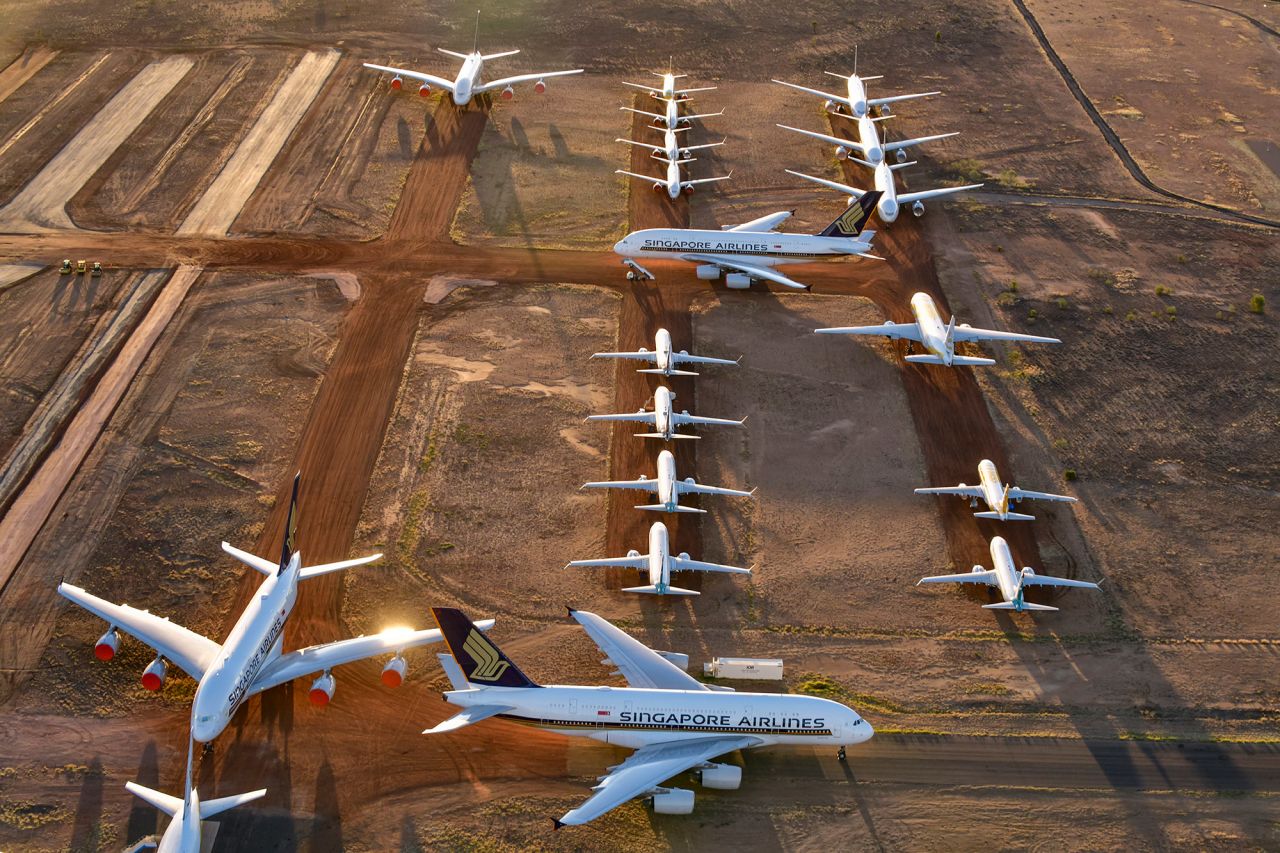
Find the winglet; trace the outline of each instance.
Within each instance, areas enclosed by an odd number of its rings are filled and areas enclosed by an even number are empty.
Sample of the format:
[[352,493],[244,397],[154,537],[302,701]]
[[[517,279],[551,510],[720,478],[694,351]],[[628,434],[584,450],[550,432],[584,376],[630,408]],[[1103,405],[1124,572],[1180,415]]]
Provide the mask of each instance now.
[[553,831],[561,828],[566,825],[558,819],[552,817],[553,823]]
[[293,483],[291,500],[285,526],[285,532],[278,572],[283,573],[290,563],[292,556],[296,551],[297,506],[299,497],[301,472],[295,474]]

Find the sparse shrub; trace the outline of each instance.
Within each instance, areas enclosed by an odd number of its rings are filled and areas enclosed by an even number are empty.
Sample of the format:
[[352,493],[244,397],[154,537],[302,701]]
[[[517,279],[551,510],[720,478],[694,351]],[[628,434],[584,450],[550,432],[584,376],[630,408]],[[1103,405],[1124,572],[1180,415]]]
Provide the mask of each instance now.
[[1131,322],[1136,320],[1136,311],[1131,310],[1126,313],[1125,319],[1126,322]]
[[970,158],[965,158],[951,163],[950,168],[954,175],[968,183],[976,183],[985,181],[989,177],[980,161]]
[[1225,319],[1225,315],[1222,310],[1218,310],[1215,315],[1216,320],[1221,320]]
[[1060,310],[1064,310],[1068,308],[1068,300],[1063,296],[1059,296],[1056,300],[1056,305]]
[[940,43],[942,39],[942,34],[940,29],[935,32],[935,43]]
[[1114,313],[1113,309],[1111,305],[1106,305],[1102,310],[1103,314],[1107,315],[1111,315]]
[[1171,305],[1166,307],[1166,314],[1170,320],[1176,319],[1177,314],[1177,310],[1176,306]]
[[1019,298],[1012,292],[1006,291],[1000,293],[996,299],[996,304],[1003,308],[1008,308],[1017,304]]
[[1177,261],[1179,264],[1183,264],[1187,263],[1187,258],[1185,254],[1177,254]]
[[1075,481],[1077,478],[1077,473],[1075,469],[1071,468],[1065,468],[1064,471],[1064,480],[1069,481]]
[[1010,282],[1008,289],[1010,292],[1015,293],[1018,291],[1018,284],[1015,278]]
[[1263,314],[1265,310],[1265,299],[1262,293],[1254,293],[1250,299],[1249,305],[1249,309],[1252,313],[1259,314]]
[[1034,320],[1038,317],[1038,313],[1036,309],[1033,308],[1028,311],[1028,320]]
[[1157,285],[1155,289],[1155,295],[1158,297],[1162,297],[1170,295],[1172,293],[1171,289],[1163,285]]

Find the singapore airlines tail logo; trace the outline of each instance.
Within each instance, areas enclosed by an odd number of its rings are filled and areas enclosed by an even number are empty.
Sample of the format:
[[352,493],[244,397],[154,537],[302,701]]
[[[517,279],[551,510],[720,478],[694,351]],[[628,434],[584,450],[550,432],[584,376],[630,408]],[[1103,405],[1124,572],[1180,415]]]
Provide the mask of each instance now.
[[471,680],[492,682],[498,680],[511,665],[502,659],[499,652],[483,635],[473,628],[463,644],[463,650],[471,657],[475,664],[475,668],[468,678]]

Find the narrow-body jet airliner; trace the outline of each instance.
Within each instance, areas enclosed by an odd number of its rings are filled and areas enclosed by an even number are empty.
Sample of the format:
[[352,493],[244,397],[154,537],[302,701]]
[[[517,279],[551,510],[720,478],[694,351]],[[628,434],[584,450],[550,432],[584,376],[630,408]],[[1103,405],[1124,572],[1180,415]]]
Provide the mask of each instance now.
[[742,427],[746,421],[698,416],[690,414],[687,410],[680,412],[674,411],[673,402],[676,395],[664,386],[658,386],[653,395],[653,410],[641,409],[634,413],[625,413],[588,416],[587,422],[603,422],[626,421],[644,423],[653,427],[653,432],[639,433],[635,437],[656,438],[668,441],[675,439],[698,439],[700,436],[677,432],[679,426],[713,425]]
[[917,494],[928,495],[953,495],[969,499],[971,508],[977,508],[980,500],[986,504],[988,511],[974,513],[975,517],[1005,521],[1034,521],[1034,516],[1013,511],[1013,507],[1021,500],[1041,500],[1061,502],[1077,502],[1075,497],[1025,490],[1002,483],[995,465],[991,460],[983,459],[978,465],[979,485],[967,485],[963,482],[954,487],[940,487],[918,488],[913,491]]
[[648,540],[649,551],[646,555],[632,549],[626,557],[570,561],[566,567],[634,568],[648,573],[649,585],[623,588],[624,592],[660,595],[698,596],[699,592],[674,586],[671,582],[672,571],[699,571],[750,575],[750,569],[693,560],[688,553],[671,554],[668,528],[661,522],[654,522],[650,528]]
[[1031,586],[1045,586],[1100,589],[1099,583],[1060,578],[1038,574],[1031,567],[1024,567],[1020,572],[1016,569],[1007,543],[1002,537],[996,536],[991,540],[989,548],[994,567],[989,570],[976,564],[971,572],[948,575],[924,577],[917,583],[977,583],[997,588],[1004,600],[998,603],[983,605],[984,609],[1023,611],[1058,611],[1057,607],[1027,602],[1024,598],[1025,588]]
[[581,488],[612,488],[644,491],[657,494],[658,503],[634,507],[638,509],[663,512],[705,513],[705,510],[681,505],[678,500],[682,494],[703,494],[742,497],[753,497],[756,490],[746,491],[698,484],[692,477],[681,480],[677,477],[674,456],[668,449],[659,453],[657,461],[657,476],[652,479],[643,474],[638,480],[624,481],[602,481],[585,483]]
[[668,376],[698,376],[696,372],[678,369],[679,364],[737,365],[740,360],[691,355],[686,350],[674,351],[670,333],[664,328],[659,328],[655,335],[655,347],[652,351],[644,348],[634,352],[602,352],[593,354],[591,358],[625,359],[642,361],[656,365],[652,368],[640,368],[636,372]]

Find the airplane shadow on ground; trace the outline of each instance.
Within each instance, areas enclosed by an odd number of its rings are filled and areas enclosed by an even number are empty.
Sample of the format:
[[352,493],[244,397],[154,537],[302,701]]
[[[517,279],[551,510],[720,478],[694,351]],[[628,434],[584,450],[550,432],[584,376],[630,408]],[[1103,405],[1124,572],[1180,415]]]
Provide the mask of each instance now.
[[95,757],[89,764],[84,774],[73,822],[73,827],[70,846],[70,850],[97,850],[104,840],[103,835],[103,796],[105,775],[100,758]]
[[[140,839],[154,834],[158,831],[159,813],[155,808],[135,797],[129,814],[123,840],[130,844]],[[158,754],[155,740],[151,739],[144,748],[137,772],[132,778],[137,783],[156,790],[161,790]]]

